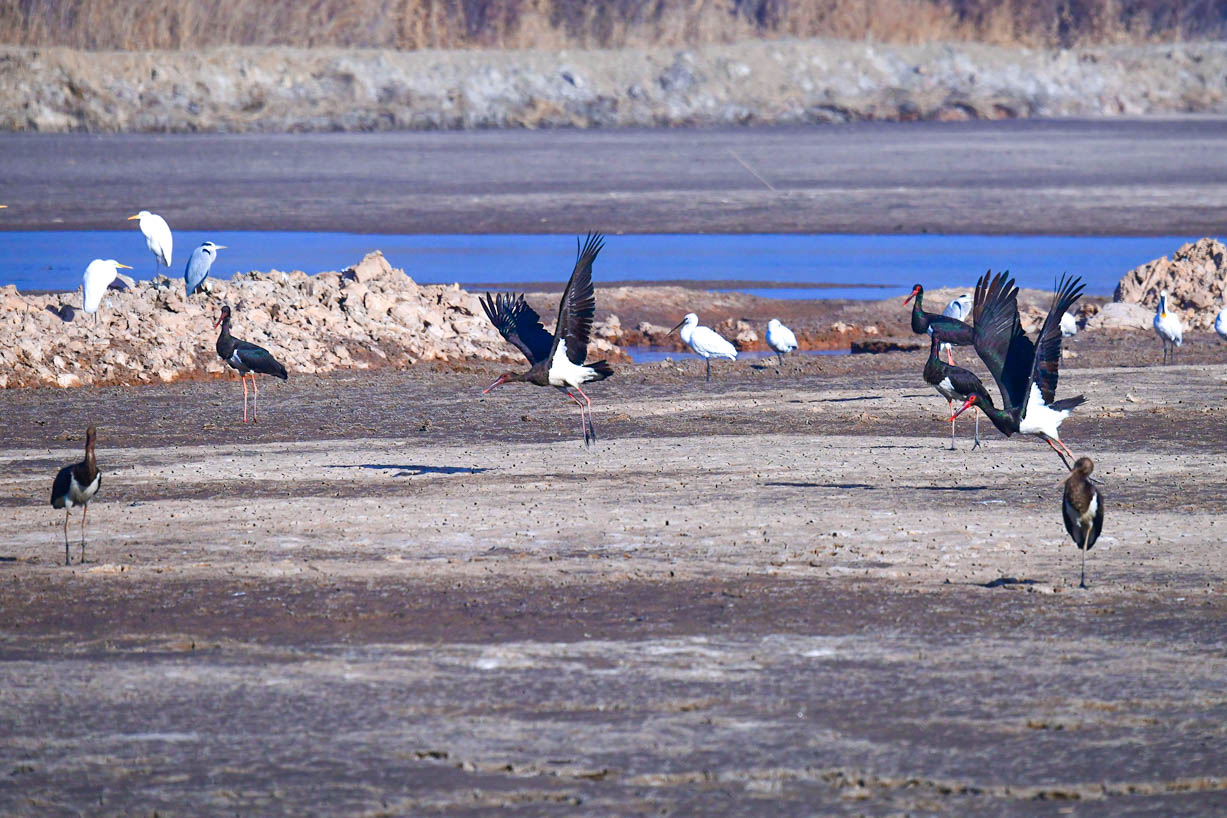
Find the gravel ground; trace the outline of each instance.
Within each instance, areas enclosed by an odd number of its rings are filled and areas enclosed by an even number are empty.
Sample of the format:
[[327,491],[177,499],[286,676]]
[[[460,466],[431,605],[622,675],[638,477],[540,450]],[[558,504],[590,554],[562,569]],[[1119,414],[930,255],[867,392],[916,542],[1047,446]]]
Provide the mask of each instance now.
[[[971,423],[958,423],[959,450],[949,451],[944,403],[919,378],[924,353],[721,364],[706,385],[698,361],[626,367],[592,390],[601,442],[585,451],[574,412],[551,391],[509,387],[481,396],[495,370],[380,372],[267,384],[260,426],[241,424],[238,384],[213,381],[122,389],[9,390],[0,395],[0,509],[6,532],[0,547],[0,684],[8,692],[0,726],[0,812],[7,814],[472,814],[495,808],[526,814],[1183,815],[1226,810],[1227,593],[1222,560],[1227,353],[1207,335],[1193,337],[1182,366],[1140,366],[1154,338],[1125,333],[1074,339],[1059,393],[1090,399],[1062,429],[1073,450],[1094,456],[1108,505],[1104,534],[1088,559],[1089,590],[1077,589],[1078,556],[1060,524],[1061,463],[1037,440],[1005,439],[984,422],[985,448],[969,451]],[[98,424],[103,488],[89,515],[87,563],[62,566],[61,516],[45,503],[55,468],[78,457],[86,419]]]

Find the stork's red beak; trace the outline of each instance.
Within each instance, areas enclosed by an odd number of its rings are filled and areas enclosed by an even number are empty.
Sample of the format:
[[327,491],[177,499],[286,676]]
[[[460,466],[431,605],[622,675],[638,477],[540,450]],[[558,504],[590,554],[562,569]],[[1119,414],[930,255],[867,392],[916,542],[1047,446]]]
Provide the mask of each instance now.
[[497,380],[490,385],[490,386],[483,390],[483,394],[487,393],[493,389],[505,383],[506,379],[506,375],[501,375]]
[[904,305],[908,304],[917,294],[919,292],[919,288],[914,288],[910,295],[905,298]]
[[220,315],[219,317],[214,323],[213,328],[215,329],[219,326],[223,319]]
[[975,395],[970,396],[959,410],[953,414],[949,420],[952,421],[958,417],[968,409],[975,405],[977,399]]

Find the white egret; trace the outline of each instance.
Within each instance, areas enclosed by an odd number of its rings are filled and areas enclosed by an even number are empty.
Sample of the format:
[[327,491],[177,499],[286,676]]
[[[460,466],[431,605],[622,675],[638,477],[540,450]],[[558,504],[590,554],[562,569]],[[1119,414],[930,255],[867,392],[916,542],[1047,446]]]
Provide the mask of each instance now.
[[736,360],[738,352],[732,344],[708,327],[698,325],[697,315],[689,312],[670,332],[680,331],[680,338],[697,354],[704,358],[706,363],[706,380],[710,382],[710,358],[715,357]]
[[227,248],[223,245],[218,245],[211,241],[206,241],[193,251],[186,266],[184,275],[186,295],[190,296],[201,289],[202,284],[209,274],[212,265],[216,259],[218,250]]
[[782,365],[784,354],[796,350],[798,346],[794,333],[777,319],[772,318],[768,323],[766,334],[766,343],[776,353],[779,358],[780,365]]
[[1214,328],[1218,335],[1225,340],[1227,340],[1227,302],[1225,302],[1224,308],[1220,310],[1216,317]]
[[[949,302],[943,311],[943,316],[967,323],[971,317],[972,309],[972,298],[970,294],[964,293]],[[953,364],[952,351],[952,345],[948,343],[942,343],[939,351],[947,356],[947,363]]]
[[1183,327],[1177,315],[1167,309],[1168,292],[1165,290],[1161,292],[1159,303],[1153,321],[1153,327],[1163,343],[1164,358],[1163,363],[1167,365],[1170,345],[1170,351],[1171,363],[1175,362],[1175,349],[1182,345]]
[[1067,338],[1076,335],[1078,331],[1077,323],[1075,318],[1071,313],[1067,312],[1062,315],[1060,323],[1060,329],[1062,336]]
[[87,267],[83,277],[83,310],[87,313],[92,313],[97,322],[97,313],[103,296],[108,287],[118,276],[118,268],[133,269],[128,265],[112,260],[94,259]]
[[170,268],[172,261],[173,241],[171,231],[167,223],[162,217],[147,210],[142,210],[138,214],[128,217],[128,220],[136,219],[140,229],[146,240],[147,246],[155,259],[155,276],[161,267]]

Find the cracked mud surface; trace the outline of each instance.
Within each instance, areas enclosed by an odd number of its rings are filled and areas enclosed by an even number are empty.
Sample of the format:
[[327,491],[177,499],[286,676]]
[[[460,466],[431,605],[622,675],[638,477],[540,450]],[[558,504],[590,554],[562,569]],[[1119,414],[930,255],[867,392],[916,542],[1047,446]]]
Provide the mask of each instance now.
[[[983,422],[984,450],[968,451],[971,423],[958,423],[958,451],[949,452],[944,403],[919,378],[924,353],[719,366],[707,385],[696,362],[628,367],[592,390],[600,443],[585,452],[574,413],[551,391],[511,387],[480,396],[495,370],[391,372],[292,380],[263,389],[260,426],[241,425],[238,383],[200,382],[117,390],[7,390],[0,422],[0,686],[0,813],[17,815],[104,814],[468,815],[497,808],[522,814],[1177,815],[1227,811],[1227,586],[1223,568],[1227,378],[1223,350],[1204,337],[1189,343],[1189,366],[1136,367],[1141,335],[1074,339],[1080,369],[1064,369],[1059,392],[1090,399],[1061,430],[1073,450],[1094,456],[1108,505],[1103,537],[1088,558],[1089,591],[1077,589],[1078,556],[1060,524],[1060,462],[1038,440],[1005,439]],[[62,516],[46,504],[55,468],[78,458],[85,420],[98,424],[103,487],[89,514],[87,564],[63,567]]]

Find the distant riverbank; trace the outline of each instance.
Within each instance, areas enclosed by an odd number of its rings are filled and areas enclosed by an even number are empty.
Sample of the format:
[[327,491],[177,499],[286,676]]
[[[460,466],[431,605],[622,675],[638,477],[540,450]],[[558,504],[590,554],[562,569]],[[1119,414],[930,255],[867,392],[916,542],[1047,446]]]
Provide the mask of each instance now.
[[193,52],[92,52],[61,48],[2,48],[0,56],[0,130],[55,132],[280,132],[768,124],[894,120],[947,120],[1209,113],[1227,113],[1227,43],[1198,43],[1049,50],[994,47],[967,43],[896,45],[834,40],[761,40],[690,48],[538,51],[414,51],[232,47]]

